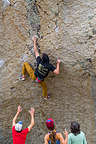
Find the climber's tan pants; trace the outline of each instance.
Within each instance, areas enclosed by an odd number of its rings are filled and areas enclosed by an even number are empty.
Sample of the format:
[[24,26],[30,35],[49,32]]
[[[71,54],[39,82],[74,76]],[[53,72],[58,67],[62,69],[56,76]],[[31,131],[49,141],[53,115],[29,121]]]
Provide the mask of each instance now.
[[[27,71],[28,75],[29,73],[30,78],[32,78],[32,80],[36,80],[36,75],[35,77],[34,71],[28,62],[26,62],[23,64],[22,71],[22,75],[25,75]],[[40,84],[42,88],[44,98],[45,97],[47,97],[47,87],[45,82],[43,81],[41,81]]]

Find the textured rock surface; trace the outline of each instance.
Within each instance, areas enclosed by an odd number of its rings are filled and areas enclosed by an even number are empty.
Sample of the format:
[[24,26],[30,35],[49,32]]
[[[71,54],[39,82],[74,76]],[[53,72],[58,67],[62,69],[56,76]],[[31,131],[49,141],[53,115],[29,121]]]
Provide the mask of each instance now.
[[[87,60],[90,59],[94,60],[96,56],[95,53],[96,47],[95,30],[96,10],[94,6],[94,2],[90,1],[90,0],[85,2],[82,0],[78,1],[80,0],[74,1],[76,0],[72,0],[68,1],[50,1],[52,2],[46,1],[39,1],[38,4],[38,8],[40,13],[41,21],[40,21],[43,40],[39,42],[41,42],[41,48],[44,49],[48,49],[51,56],[53,50],[54,50],[54,54],[58,57],[60,57],[64,63],[65,64],[69,66],[70,65],[76,68],[76,65],[78,65],[82,68],[84,63],[85,67],[86,67],[86,63],[90,61]],[[77,67],[78,70],[78,66]]]
[[[25,128],[29,123],[29,116],[27,112],[30,106],[34,106],[36,110],[35,120],[36,124],[32,131],[27,138],[27,143],[43,143],[43,139],[46,132],[45,121],[47,117],[53,117],[56,122],[57,127],[63,134],[63,130],[66,126],[69,132],[70,122],[73,120],[77,120],[80,122],[82,131],[86,132],[87,139],[89,144],[96,144],[96,106],[95,85],[96,61],[95,63],[96,55],[96,5],[95,7],[96,0],[92,1],[92,0],[50,0],[25,0],[17,0],[15,1],[11,0],[12,7],[11,5],[4,10],[0,8],[0,110],[0,132],[1,134],[0,139],[0,143],[12,143],[11,127],[12,119],[15,113],[18,103],[22,105],[24,110],[20,117],[23,121]],[[31,39],[34,34],[39,35],[38,46],[39,51],[48,53],[52,63],[55,63],[57,58],[60,58],[62,62],[60,68],[60,75],[56,77],[51,74],[49,76],[46,80],[49,92],[51,93],[51,97],[48,101],[44,101],[41,95],[41,88],[36,84],[29,78],[23,82],[17,80],[19,76],[21,71],[22,64],[25,60],[32,61],[33,65],[35,63],[35,59],[33,51],[33,44]],[[0,7],[2,4],[0,0]]]

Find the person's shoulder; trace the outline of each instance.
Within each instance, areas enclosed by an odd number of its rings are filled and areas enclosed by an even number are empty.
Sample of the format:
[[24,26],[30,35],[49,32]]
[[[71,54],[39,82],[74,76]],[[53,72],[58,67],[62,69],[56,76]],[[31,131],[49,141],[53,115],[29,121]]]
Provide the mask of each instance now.
[[36,59],[41,59],[41,57],[39,56],[37,56]]
[[48,132],[45,136],[45,137],[49,137],[49,133]]
[[42,59],[40,58],[42,57],[38,56],[36,58],[37,63],[40,63]]
[[49,66],[49,70],[54,71],[56,68],[53,64],[49,63],[48,68]]
[[85,133],[82,131],[80,131],[81,135],[84,135],[85,137]]
[[39,56],[35,57],[38,58],[42,58]]
[[28,127],[24,129],[24,130],[28,130]]
[[15,129],[15,125],[13,125],[12,127],[13,131]]
[[30,129],[26,128],[21,131],[23,132],[29,132],[29,130]]
[[69,132],[68,137],[72,137],[73,135],[74,134],[70,133]]
[[62,135],[60,132],[56,131],[57,136],[58,135]]
[[12,133],[16,132],[15,131],[15,126],[13,126],[12,129]]
[[62,137],[62,134],[60,132],[56,132],[56,134],[57,138],[58,138]]
[[44,138],[46,140],[50,139],[49,138],[49,133],[47,133]]

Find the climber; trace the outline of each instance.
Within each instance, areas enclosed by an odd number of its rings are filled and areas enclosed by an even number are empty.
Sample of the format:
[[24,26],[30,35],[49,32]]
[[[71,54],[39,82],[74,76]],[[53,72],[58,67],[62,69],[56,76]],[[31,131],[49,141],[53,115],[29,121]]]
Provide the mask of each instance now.
[[31,132],[30,131],[34,125],[34,108],[31,108],[29,111],[31,118],[31,122],[29,126],[27,127],[29,128],[24,128],[26,129],[22,130],[22,121],[20,121],[17,123],[16,124],[16,120],[19,114],[22,110],[21,106],[19,104],[17,111],[17,112],[14,118],[13,117],[12,128],[12,132],[13,140],[13,144],[25,144],[27,134],[29,133],[27,132]]
[[40,57],[37,49],[36,42],[37,38],[35,35],[32,39],[34,43],[34,50],[36,58],[37,64],[37,68],[34,70],[36,71],[34,71],[28,62],[25,62],[23,65],[22,69],[22,73],[21,80],[25,80],[25,77],[26,71],[29,75],[31,79],[32,77],[32,80],[36,80],[36,82],[37,82],[41,85],[43,93],[44,98],[48,98],[47,88],[46,84],[44,80],[45,77],[47,77],[48,73],[51,71],[56,74],[59,74],[59,69],[60,61],[58,58],[57,63],[56,69],[50,62],[49,64],[49,58],[47,54],[43,53],[42,58]]

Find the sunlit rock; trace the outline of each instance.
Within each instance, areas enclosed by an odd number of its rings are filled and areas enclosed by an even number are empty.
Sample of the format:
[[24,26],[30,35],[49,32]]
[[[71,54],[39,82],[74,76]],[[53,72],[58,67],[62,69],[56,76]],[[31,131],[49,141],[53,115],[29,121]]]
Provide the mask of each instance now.
[[0,59],[0,69],[4,64],[4,60]]
[[2,0],[3,5],[3,9],[4,9],[11,5],[10,1],[8,0]]

